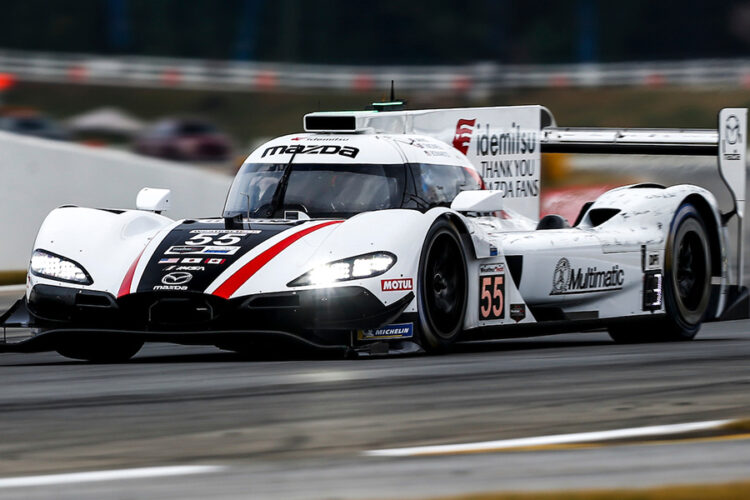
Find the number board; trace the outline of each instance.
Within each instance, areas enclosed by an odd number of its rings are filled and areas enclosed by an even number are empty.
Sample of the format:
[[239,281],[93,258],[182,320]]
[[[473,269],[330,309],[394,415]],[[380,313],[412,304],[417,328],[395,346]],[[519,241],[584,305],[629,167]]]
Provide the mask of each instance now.
[[481,321],[502,319],[505,317],[505,297],[504,274],[495,274],[491,275],[480,275],[479,318]]

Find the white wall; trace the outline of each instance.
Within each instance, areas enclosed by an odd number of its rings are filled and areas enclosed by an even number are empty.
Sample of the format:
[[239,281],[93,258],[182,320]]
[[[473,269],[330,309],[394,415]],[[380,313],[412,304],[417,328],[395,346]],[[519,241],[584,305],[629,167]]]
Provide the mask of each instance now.
[[148,158],[125,152],[101,149],[14,135],[0,132],[0,270],[26,270],[36,232],[47,213],[56,207],[67,204],[107,208],[135,208],[136,193],[143,187],[172,188],[171,210],[164,214],[172,218],[205,217],[219,216],[232,178],[227,175],[211,172],[201,168]]

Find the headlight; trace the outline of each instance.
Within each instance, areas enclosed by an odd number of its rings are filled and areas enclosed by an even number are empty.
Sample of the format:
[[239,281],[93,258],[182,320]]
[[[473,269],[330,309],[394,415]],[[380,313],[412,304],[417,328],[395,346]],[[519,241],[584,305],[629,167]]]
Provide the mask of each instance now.
[[323,285],[336,282],[379,276],[389,270],[396,262],[396,256],[387,252],[375,252],[369,254],[361,255],[328,263],[313,269],[289,283],[289,287],[316,285]]
[[86,271],[78,264],[71,260],[43,250],[35,250],[32,255],[30,267],[31,273],[37,276],[60,281],[90,285],[93,281]]

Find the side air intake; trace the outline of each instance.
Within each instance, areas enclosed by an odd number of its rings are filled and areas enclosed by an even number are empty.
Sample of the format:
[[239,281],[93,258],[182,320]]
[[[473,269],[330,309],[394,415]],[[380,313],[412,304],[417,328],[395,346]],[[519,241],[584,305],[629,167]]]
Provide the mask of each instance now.
[[620,212],[620,209],[600,208],[588,210],[588,217],[593,227],[598,226],[609,220],[613,217]]

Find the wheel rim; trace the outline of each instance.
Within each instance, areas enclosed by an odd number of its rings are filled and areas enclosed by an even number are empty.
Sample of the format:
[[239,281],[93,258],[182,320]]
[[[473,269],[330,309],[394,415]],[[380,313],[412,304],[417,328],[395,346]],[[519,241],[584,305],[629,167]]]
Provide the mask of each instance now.
[[691,231],[685,234],[684,238],[681,240],[677,254],[676,280],[678,295],[683,305],[690,311],[695,311],[699,308],[705,288],[705,276],[706,272],[705,259],[705,251],[701,239],[697,233]]
[[462,266],[456,264],[462,262],[462,257],[456,241],[449,234],[445,233],[436,237],[429,251],[425,268],[424,283],[425,302],[428,310],[431,325],[435,333],[443,338],[448,338],[454,335],[459,327],[462,317],[464,301],[465,279]]
[[676,308],[676,312],[687,327],[700,323],[707,308],[710,296],[710,253],[702,224],[696,218],[687,218],[680,226],[673,241],[673,251],[671,261],[671,284],[670,289]]

